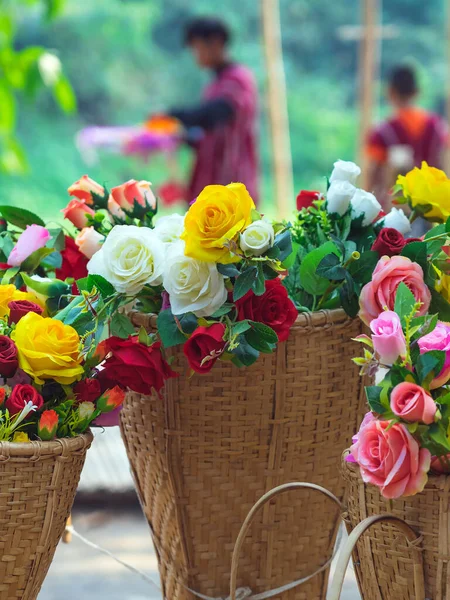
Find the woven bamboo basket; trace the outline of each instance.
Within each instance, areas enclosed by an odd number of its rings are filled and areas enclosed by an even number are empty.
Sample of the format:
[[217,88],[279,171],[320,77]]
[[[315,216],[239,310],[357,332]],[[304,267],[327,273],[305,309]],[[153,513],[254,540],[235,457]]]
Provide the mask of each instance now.
[[[339,470],[341,450],[350,442],[366,408],[363,382],[351,360],[356,350],[351,338],[362,332],[360,320],[350,320],[342,310],[300,315],[287,342],[281,343],[273,355],[262,355],[252,367],[240,370],[230,363],[218,361],[208,375],[187,378],[185,357],[180,349],[173,350],[174,366],[182,376],[167,381],[163,398],[132,393],[127,396],[121,414],[123,435],[143,509],[150,525],[158,557],[164,597],[169,600],[194,600],[195,596],[187,588],[211,597],[227,597],[233,547],[240,528],[249,510],[263,494],[279,484],[302,480],[325,486],[340,499],[344,489]],[[250,588],[256,593],[273,589],[313,573],[331,557],[340,511],[325,498],[306,490],[303,494],[288,493],[268,504],[254,521],[241,553],[237,586]],[[328,575],[327,569],[302,586],[275,596],[284,600],[317,600],[325,597]],[[152,330],[152,317],[132,312],[134,324]]]
[[36,600],[54,555],[58,543],[63,533],[74,499],[86,452],[92,441],[92,434],[90,432],[71,439],[60,439],[50,442],[10,443],[0,441],[0,600]]
[[[414,530],[419,537],[416,545],[405,542],[391,523],[376,524],[356,545],[353,556],[358,584],[364,600],[448,600],[450,596],[450,475],[430,476],[427,484],[423,492],[414,496],[392,501],[387,500],[382,497],[377,487],[365,484],[362,480],[357,465],[343,463],[342,470],[347,487],[348,523],[349,528],[354,528],[363,520],[376,515],[390,514],[403,520]],[[416,546],[420,548],[424,569],[425,592],[418,592],[416,583],[417,571],[421,567],[414,552]]]

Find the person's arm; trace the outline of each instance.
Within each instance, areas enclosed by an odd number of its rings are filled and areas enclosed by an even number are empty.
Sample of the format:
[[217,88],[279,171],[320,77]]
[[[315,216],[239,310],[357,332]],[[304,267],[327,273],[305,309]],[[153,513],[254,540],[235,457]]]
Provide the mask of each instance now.
[[178,119],[186,128],[195,127],[200,127],[205,130],[211,130],[218,126],[229,122],[234,116],[235,110],[231,102],[224,98],[218,98],[205,101],[191,108],[182,108],[169,111],[169,115]]

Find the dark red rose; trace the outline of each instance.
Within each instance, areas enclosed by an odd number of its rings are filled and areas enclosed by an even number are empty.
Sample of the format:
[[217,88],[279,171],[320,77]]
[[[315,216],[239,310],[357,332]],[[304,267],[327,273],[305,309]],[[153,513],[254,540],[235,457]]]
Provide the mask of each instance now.
[[265,292],[260,296],[256,296],[251,290],[242,298],[234,303],[238,309],[238,320],[251,320],[260,322],[270,327],[277,333],[279,341],[284,341],[288,338],[290,329],[297,317],[297,310],[294,304],[288,296],[287,290],[282,284],[279,278],[265,281]]
[[420,238],[408,238],[406,239],[405,240],[406,245],[407,244],[415,242],[421,242],[424,240]]
[[137,336],[130,336],[127,340],[114,336],[105,341],[104,349],[108,357],[103,364],[102,376],[123,387],[127,387],[136,392],[144,394],[150,394],[153,387],[158,393],[162,388],[166,379],[178,376],[164,359],[162,355],[160,342],[154,343],[150,346],[140,343]]
[[206,373],[210,371],[219,356],[223,353],[226,343],[223,338],[226,328],[221,322],[207,327],[202,326],[197,328],[185,343],[183,349],[185,355],[191,369],[198,373]]
[[8,337],[4,335],[0,335],[0,375],[5,378],[13,377],[18,367],[17,348],[14,342]]
[[314,191],[301,190],[297,196],[296,201],[297,206],[297,210],[301,210],[303,208],[307,208],[311,206],[313,201],[318,199],[320,196],[320,192]]
[[29,312],[33,312],[39,315],[42,315],[43,311],[42,307],[33,302],[26,300],[20,300],[16,301],[12,301],[7,304],[10,310],[9,320],[9,324],[18,323],[20,319],[24,316]]
[[78,402],[90,402],[95,403],[97,399],[101,396],[102,392],[100,382],[96,379],[92,378],[88,378],[80,381],[74,386],[73,390],[77,398]]
[[382,228],[372,246],[372,250],[376,251],[380,257],[385,256],[391,257],[400,254],[407,242],[402,234],[394,228]]
[[[33,386],[28,384],[18,384],[13,389],[11,395],[6,401],[5,405],[11,415],[14,415],[22,411],[26,404],[31,401],[35,405],[38,411],[43,406],[44,402],[43,398]],[[33,414],[31,411],[30,416]]]
[[[84,278],[88,275],[87,268],[88,259],[82,254],[71,237],[67,236],[65,238],[65,249],[61,251],[62,259],[62,263],[61,268],[55,270],[56,278],[63,281],[69,277],[73,278],[76,280]],[[72,285],[72,293],[77,294],[78,290],[75,284]]]

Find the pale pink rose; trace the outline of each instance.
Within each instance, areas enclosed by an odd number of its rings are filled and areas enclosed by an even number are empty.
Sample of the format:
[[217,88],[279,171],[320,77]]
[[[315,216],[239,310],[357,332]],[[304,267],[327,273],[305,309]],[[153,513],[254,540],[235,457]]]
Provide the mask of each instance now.
[[372,320],[370,326],[372,333],[372,338],[374,349],[379,355],[381,363],[388,365],[392,365],[398,358],[406,356],[406,340],[402,328],[399,316],[394,311],[385,311],[380,314],[378,318]]
[[18,267],[34,252],[44,247],[51,236],[48,230],[40,225],[34,224],[27,226],[18,239],[8,258],[8,265],[12,267]]
[[[365,415],[362,422],[361,423],[359,431],[352,438],[352,443],[353,445],[357,443],[361,431],[366,425],[376,419],[372,412],[368,411]],[[345,457],[345,461],[351,463],[356,463],[354,456],[350,453]]]
[[403,256],[395,256],[391,257],[383,256],[378,262],[372,276],[372,281],[363,287],[360,297],[360,317],[367,326],[372,320],[377,318],[386,308],[390,310],[394,310],[397,288],[401,282],[405,283],[413,294],[416,300],[422,303],[417,315],[426,315],[431,299],[431,294],[423,279],[423,270],[418,264]]
[[411,422],[421,422],[426,424],[430,424],[434,422],[437,409],[436,403],[431,396],[420,386],[414,383],[405,381],[395,386],[391,393],[390,400],[391,409],[394,414],[406,421]]
[[118,218],[119,219],[124,220],[126,219],[126,215],[119,205],[114,199],[111,195],[108,200],[107,207],[110,214]]
[[143,180],[139,182],[135,180],[129,180],[129,181],[111,189],[111,194],[118,205],[125,210],[131,211],[134,205],[135,200],[141,206],[147,206],[152,209],[156,209],[156,199],[151,189],[151,183]]
[[88,223],[87,215],[93,216],[95,215],[95,211],[87,205],[84,200],[73,199],[69,203],[61,212],[63,213],[64,217],[73,223],[73,225],[79,229],[86,227]]
[[92,179],[87,175],[83,175],[80,179],[71,185],[68,189],[69,195],[85,201],[89,205],[93,205],[94,203],[92,196],[92,192],[102,197],[105,195],[105,188]]
[[104,241],[104,236],[99,233],[91,226],[82,229],[78,234],[75,239],[75,243],[79,249],[82,254],[88,258],[91,259],[94,254],[100,250]]
[[361,475],[364,482],[378,486],[383,496],[389,499],[415,495],[423,490],[428,479],[428,472],[430,468],[431,456],[429,450],[419,447],[418,443],[403,424],[375,419],[367,423],[359,432],[357,442],[351,446],[351,453],[360,467]]
[[442,386],[448,382],[450,378],[450,325],[443,322],[438,322],[434,330],[418,340],[419,349],[421,354],[435,350],[442,351],[446,353],[445,359],[443,367],[438,376],[434,378],[430,385],[430,389],[436,389]]
[[432,457],[431,464],[431,470],[439,474],[450,474],[450,454],[437,457],[436,456]]

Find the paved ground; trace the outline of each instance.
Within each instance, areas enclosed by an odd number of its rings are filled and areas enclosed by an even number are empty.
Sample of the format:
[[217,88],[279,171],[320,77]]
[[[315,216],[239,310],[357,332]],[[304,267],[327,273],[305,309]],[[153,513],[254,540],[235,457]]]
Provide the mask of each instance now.
[[[60,543],[51,568],[38,600],[162,600],[158,588],[123,567],[110,558],[85,545],[75,537],[69,545]],[[146,522],[138,510],[132,511],[83,511],[74,512],[74,526],[83,535],[147,574],[158,584],[157,564]],[[341,600],[361,600],[355,582],[353,571],[349,570]]]

